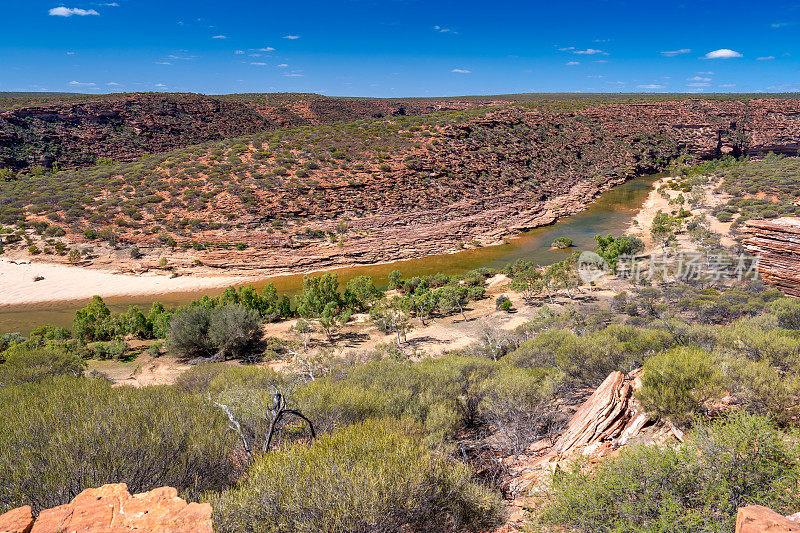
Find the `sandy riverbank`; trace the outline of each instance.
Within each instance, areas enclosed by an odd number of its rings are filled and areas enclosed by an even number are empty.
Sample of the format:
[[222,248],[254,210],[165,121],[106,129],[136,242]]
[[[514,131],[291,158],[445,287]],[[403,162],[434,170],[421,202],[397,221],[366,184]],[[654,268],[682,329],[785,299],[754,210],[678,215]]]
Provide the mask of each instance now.
[[141,275],[115,274],[110,272],[60,264],[20,261],[0,258],[0,306],[28,304],[84,299],[96,294],[105,297],[139,295],[152,295],[209,288],[224,287],[248,281],[247,277],[186,275],[174,278],[163,275],[146,273]]
[[[659,211],[669,213],[682,207],[676,204],[670,204],[670,200],[677,198],[681,192],[667,189],[665,192],[667,197],[663,196],[658,190],[660,186],[675,178],[671,177],[664,177],[655,182],[647,198],[640,209],[634,217],[626,233],[639,237],[645,244],[645,250],[649,252],[658,249],[653,240],[650,231],[654,219]],[[730,196],[717,190],[720,184],[719,180],[703,186],[704,195],[699,207],[690,210],[693,215],[705,216],[711,230],[720,235],[722,245],[728,247],[735,245],[735,241],[730,237],[731,223],[722,223],[710,214],[715,207],[728,201]],[[683,236],[677,240],[686,248],[691,249],[695,246],[690,244],[687,236]]]

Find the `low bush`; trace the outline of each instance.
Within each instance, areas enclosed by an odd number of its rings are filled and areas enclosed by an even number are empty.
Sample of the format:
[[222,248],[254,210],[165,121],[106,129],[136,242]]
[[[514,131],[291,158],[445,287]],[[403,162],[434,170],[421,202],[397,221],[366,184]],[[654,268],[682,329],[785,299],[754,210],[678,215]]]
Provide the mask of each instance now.
[[709,353],[699,349],[676,348],[650,358],[645,362],[641,379],[642,385],[636,396],[646,411],[651,415],[680,424],[688,423],[692,417],[702,411],[704,402],[718,389],[720,379]]
[[800,478],[799,448],[796,434],[782,434],[767,418],[739,413],[726,420],[707,426],[700,426],[689,435],[681,448],[666,446],[634,447],[624,451],[616,458],[609,458],[593,470],[577,467],[570,471],[559,471],[554,475],[550,501],[538,518],[544,524],[576,531],[626,533],[684,532],[733,533],[738,506],[754,504],[767,506],[782,514],[793,513],[800,505],[800,494],[795,490]]
[[217,357],[225,359],[244,355],[252,344],[259,338],[261,331],[261,320],[257,311],[248,308],[241,304],[230,304],[219,307],[191,306],[179,310],[172,316],[167,334],[167,345],[170,350],[183,356]]
[[67,503],[86,487],[125,482],[132,494],[167,485],[195,494],[205,490],[220,490],[231,484],[238,474],[235,450],[235,435],[228,431],[228,422],[223,413],[211,405],[202,396],[183,393],[171,387],[112,388],[106,381],[62,376],[35,383],[0,388],[0,487],[0,512],[22,505],[31,505],[36,511]]
[[214,530],[222,532],[256,531],[260,532],[421,531],[483,530],[499,524],[502,516],[500,497],[471,480],[471,471],[464,465],[435,455],[419,444],[409,423],[391,420],[366,422],[351,426],[335,434],[323,436],[310,445],[298,443],[259,457],[238,487],[207,497],[214,509]]
[[16,384],[37,382],[49,377],[63,375],[82,376],[86,366],[84,361],[77,355],[64,349],[58,348],[30,348],[22,345],[18,345],[0,354],[0,388]]

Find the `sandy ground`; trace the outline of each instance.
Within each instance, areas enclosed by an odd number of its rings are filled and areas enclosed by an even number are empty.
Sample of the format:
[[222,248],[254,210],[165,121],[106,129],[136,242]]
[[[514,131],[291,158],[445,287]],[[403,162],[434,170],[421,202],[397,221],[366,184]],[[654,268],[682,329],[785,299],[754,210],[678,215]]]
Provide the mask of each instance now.
[[[565,296],[557,296],[553,305],[545,297],[532,305],[527,304],[520,295],[509,290],[507,277],[499,275],[489,280],[486,299],[471,303],[465,309],[466,323],[460,313],[436,319],[423,325],[419,319],[412,319],[413,328],[408,334],[402,348],[406,354],[416,359],[428,356],[437,357],[446,352],[465,348],[481,340],[487,329],[498,335],[509,332],[533,319],[544,305],[554,310],[577,304],[606,307],[617,290],[582,290],[571,300]],[[117,385],[140,386],[171,384],[190,367],[185,360],[169,355],[154,357],[143,353],[131,361],[89,361],[89,369],[102,373]],[[332,344],[317,326],[309,339],[309,349],[305,356],[312,359],[323,353],[336,357],[369,353],[379,345],[395,343],[395,336],[382,333],[362,315],[355,315],[354,319],[339,331]],[[264,337],[276,337],[291,343],[299,343],[301,339],[290,331],[296,320],[264,325]],[[507,295],[515,306],[511,313],[495,310],[495,298],[501,294]],[[279,359],[264,364],[278,371],[287,370],[289,360]],[[154,341],[130,341],[131,346],[135,345],[140,349]],[[239,365],[241,361],[235,360],[228,364]]]
[[148,273],[140,275],[120,274],[66,265],[32,262],[0,258],[0,306],[84,299],[96,294],[104,297],[115,296],[161,294],[207,288],[223,287],[247,281],[246,278],[229,276],[207,277],[188,275],[172,278],[162,275]]
[[[670,204],[668,199],[662,196],[657,189],[667,181],[674,178],[666,177],[655,182],[652,189],[642,207],[633,219],[626,233],[639,237],[645,244],[645,250],[649,252],[658,248],[654,244],[650,232],[652,222],[659,210],[668,213],[681,207],[675,204]],[[704,197],[699,207],[691,210],[693,215],[705,215],[711,230],[721,235],[721,245],[729,247],[735,245],[735,241],[730,236],[730,228],[732,223],[722,223],[711,215],[713,208],[727,201],[731,196],[716,191],[719,182],[704,186]],[[694,248],[686,235],[678,235],[678,242],[685,250]],[[665,190],[670,200],[679,196],[680,192],[671,190]]]

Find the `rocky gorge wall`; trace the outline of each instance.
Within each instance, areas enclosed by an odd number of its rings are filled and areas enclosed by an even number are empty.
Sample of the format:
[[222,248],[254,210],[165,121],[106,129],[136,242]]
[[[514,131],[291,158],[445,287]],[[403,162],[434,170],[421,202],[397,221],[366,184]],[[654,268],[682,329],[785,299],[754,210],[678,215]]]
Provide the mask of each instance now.
[[784,217],[772,220],[764,220],[748,221],[743,230],[747,236],[742,243],[751,254],[759,256],[759,274],[764,281],[773,285],[789,296],[800,298],[800,218],[792,217]]
[[[269,273],[308,271],[315,268],[383,262],[451,252],[466,247],[498,243],[505,236],[550,223],[583,209],[600,193],[636,175],[660,171],[674,158],[709,159],[725,155],[796,154],[800,148],[800,99],[695,99],[591,104],[565,109],[498,101],[342,99],[308,96],[278,98],[274,95],[242,101],[191,95],[149,95],[127,95],[117,99],[13,110],[0,114],[0,164],[20,168],[33,163],[75,165],[91,162],[98,156],[126,160],[138,154],[284,126],[338,122],[373,117],[390,121],[393,116],[424,114],[442,109],[481,107],[481,111],[457,121],[431,122],[424,131],[401,131],[392,135],[408,136],[408,142],[386,151],[378,165],[372,151],[350,153],[347,174],[337,167],[308,169],[301,180],[298,168],[266,180],[254,177],[274,169],[275,161],[258,161],[249,146],[238,171],[216,170],[216,185],[210,184],[209,175],[220,163],[206,161],[209,166],[197,175],[210,199],[198,206],[181,201],[177,184],[160,213],[149,213],[154,207],[142,206],[144,220],[128,220],[123,212],[116,232],[121,242],[138,247],[156,260],[128,261],[132,269],[151,269],[163,253],[160,234],[136,231],[137,227],[167,226],[180,218],[204,221],[190,230],[167,230],[177,243],[211,243],[207,250],[168,253],[175,268],[190,269],[199,262],[209,269],[259,270]],[[313,235],[334,234],[342,221],[347,220],[346,244],[339,246]],[[67,240],[86,245],[82,230],[91,220],[82,220],[67,229]],[[156,168],[152,177],[166,179],[195,163],[190,161],[171,171]],[[282,141],[284,147],[304,145],[305,133],[301,130]],[[28,192],[4,201],[24,211]],[[64,203],[62,197],[39,200],[41,205]],[[218,185],[248,192],[237,198]],[[86,203],[86,219],[102,199]],[[289,220],[285,231],[274,231],[273,223]],[[249,246],[242,252],[225,245],[240,242]],[[121,194],[121,202],[135,203],[138,197]]]
[[209,141],[239,136],[276,128],[330,123],[339,121],[430,112],[442,106],[421,103],[358,99],[349,100],[307,95],[276,101],[263,97],[243,101],[192,94],[143,93],[86,102],[27,107],[0,113],[0,168],[7,167],[18,170],[35,165],[51,166],[56,163],[62,168],[93,164],[99,156],[121,161],[130,161],[145,153],[156,153]]
[[[141,93],[87,102],[26,107],[0,113],[0,167],[20,169],[35,165],[70,167],[91,164],[100,156],[127,162],[144,153],[154,153],[214,140],[254,133],[268,129],[403,115],[416,115],[443,109],[454,109],[492,105],[516,105],[513,101],[447,98],[440,100],[416,99],[400,100],[335,98],[318,95],[247,95],[249,100],[188,94]],[[675,101],[647,101],[619,104],[586,105],[577,111],[548,113],[548,120],[556,124],[572,117],[603,123],[619,122],[634,130],[659,131],[668,139],[677,142],[686,153],[704,159],[729,153],[735,155],[773,152],[796,154],[800,148],[798,129],[800,105],[796,99],[715,100],[687,99]]]

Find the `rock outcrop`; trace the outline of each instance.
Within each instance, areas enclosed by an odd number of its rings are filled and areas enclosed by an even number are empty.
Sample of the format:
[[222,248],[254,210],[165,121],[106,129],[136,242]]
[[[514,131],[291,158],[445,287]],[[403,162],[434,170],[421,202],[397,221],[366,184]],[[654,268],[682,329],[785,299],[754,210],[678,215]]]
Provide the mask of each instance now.
[[758,505],[750,505],[738,509],[737,516],[735,533],[785,533],[800,532],[800,517],[793,515],[786,517],[766,507]]
[[749,236],[744,239],[743,244],[750,253],[759,257],[758,269],[761,277],[765,282],[774,285],[788,295],[800,298],[800,218],[790,217],[785,217],[771,220],[748,221],[743,230]]
[[24,506],[12,510],[0,515],[0,533],[30,533],[34,523],[34,519],[32,515],[32,510],[30,506]]
[[114,484],[92,489],[86,489],[73,499],[70,503],[42,511],[34,522],[30,507],[20,507],[0,516],[0,533],[130,533],[135,532],[190,533],[213,533],[211,514],[212,510],[209,504],[189,503],[178,497],[175,488],[163,487],[142,494],[130,495],[125,484]]

